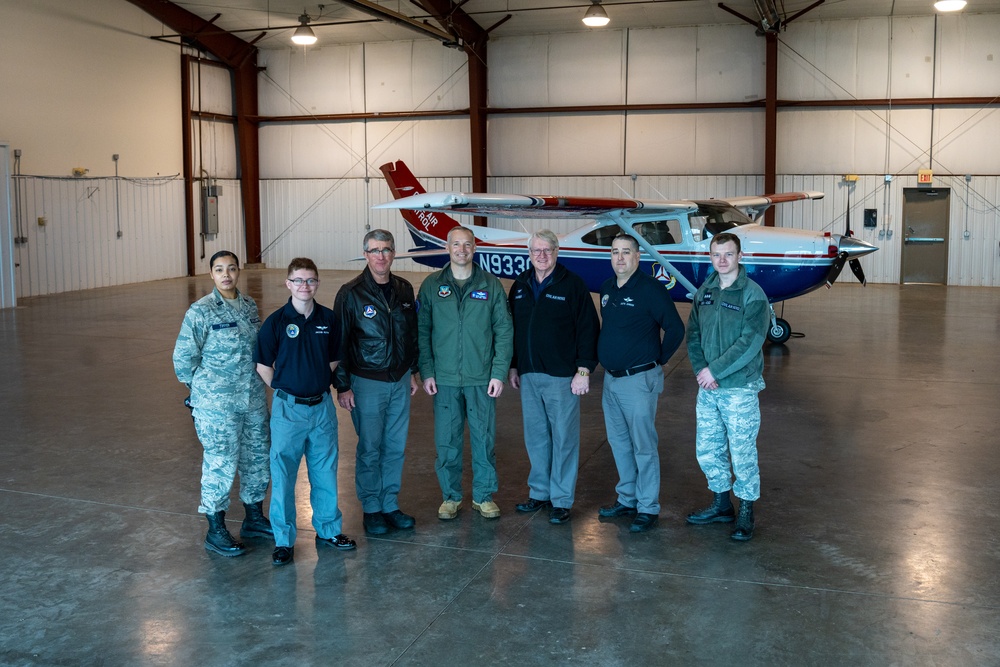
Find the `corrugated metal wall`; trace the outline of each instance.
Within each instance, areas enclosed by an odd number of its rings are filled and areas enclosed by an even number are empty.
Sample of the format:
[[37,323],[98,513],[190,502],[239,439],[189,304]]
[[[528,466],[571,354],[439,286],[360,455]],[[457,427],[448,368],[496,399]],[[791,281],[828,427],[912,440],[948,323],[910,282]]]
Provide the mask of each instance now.
[[46,178],[25,176],[13,179],[12,187],[21,189],[20,222],[28,241],[15,246],[17,296],[23,297],[175,277],[185,274],[183,184],[178,178],[130,179],[100,178]]

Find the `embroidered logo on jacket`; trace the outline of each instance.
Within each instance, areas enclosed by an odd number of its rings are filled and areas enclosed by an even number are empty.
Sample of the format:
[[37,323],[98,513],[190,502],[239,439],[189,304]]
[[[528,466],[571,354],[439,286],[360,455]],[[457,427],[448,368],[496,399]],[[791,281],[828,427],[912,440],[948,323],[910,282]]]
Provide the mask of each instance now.
[[556,295],[546,293],[544,296],[549,299],[560,301],[565,301],[567,300],[566,296]]
[[488,291],[484,290],[475,290],[470,293],[470,299],[481,300],[488,300],[489,296]]
[[741,311],[741,306],[725,302],[721,302],[721,306],[728,309],[733,310],[738,312]]
[[440,285],[438,291],[438,296],[444,298],[449,297],[452,292],[450,285]]
[[229,322],[227,323],[221,323],[213,324],[212,327],[213,330],[219,330],[238,327],[236,322]]
[[376,316],[376,310],[374,306],[370,305],[366,305],[363,309],[363,314],[365,318],[371,319]]
[[299,327],[294,324],[288,324],[286,327],[286,335],[290,338],[295,338],[299,335],[300,331]]

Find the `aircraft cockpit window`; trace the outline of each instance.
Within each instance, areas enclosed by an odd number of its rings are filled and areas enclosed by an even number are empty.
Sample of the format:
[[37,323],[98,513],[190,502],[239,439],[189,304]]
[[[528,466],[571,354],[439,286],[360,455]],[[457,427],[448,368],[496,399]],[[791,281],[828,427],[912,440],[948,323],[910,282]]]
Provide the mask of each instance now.
[[681,235],[679,222],[675,219],[662,220],[636,223],[633,227],[642,237],[652,245],[656,246],[677,244],[681,239]]
[[605,247],[611,247],[614,239],[621,231],[617,225],[611,225],[607,226],[602,226],[592,230],[584,235],[581,240],[585,243],[591,245]]
[[699,237],[706,240],[719,233],[725,232],[739,226],[752,223],[751,219],[738,210],[730,206],[718,206],[700,205],[697,213],[690,217],[693,233],[695,228],[699,227],[703,230]]

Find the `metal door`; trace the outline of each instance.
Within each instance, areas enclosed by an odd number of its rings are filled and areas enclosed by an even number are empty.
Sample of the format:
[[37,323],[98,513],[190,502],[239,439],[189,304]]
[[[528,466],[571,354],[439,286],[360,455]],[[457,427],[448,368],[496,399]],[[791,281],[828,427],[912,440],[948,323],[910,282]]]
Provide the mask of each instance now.
[[903,239],[901,263],[901,283],[947,284],[947,272],[950,188],[904,188],[903,223]]

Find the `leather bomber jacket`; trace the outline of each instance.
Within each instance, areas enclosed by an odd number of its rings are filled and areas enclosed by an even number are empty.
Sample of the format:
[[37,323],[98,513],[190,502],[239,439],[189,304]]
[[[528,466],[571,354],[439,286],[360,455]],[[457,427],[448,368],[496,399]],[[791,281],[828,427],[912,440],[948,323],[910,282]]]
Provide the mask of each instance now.
[[407,280],[390,273],[392,288],[388,304],[382,290],[367,267],[359,276],[341,287],[336,298],[334,309],[341,324],[343,358],[334,373],[333,385],[338,392],[351,390],[350,374],[379,381],[396,382],[409,371],[416,372],[418,355],[416,302],[412,286]]

